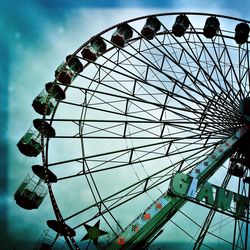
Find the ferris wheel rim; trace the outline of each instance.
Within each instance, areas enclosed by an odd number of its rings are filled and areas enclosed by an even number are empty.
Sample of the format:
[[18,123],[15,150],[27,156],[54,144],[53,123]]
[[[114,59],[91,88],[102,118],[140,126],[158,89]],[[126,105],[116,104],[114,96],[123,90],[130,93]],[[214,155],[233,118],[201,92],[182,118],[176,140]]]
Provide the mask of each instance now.
[[[170,13],[164,13],[149,15],[144,16],[132,19],[129,20],[115,25],[99,33],[91,38],[77,49],[72,55],[75,55],[80,52],[81,49],[86,45],[95,37],[100,36],[109,31],[115,28],[124,23],[128,23],[139,20],[144,19],[148,17],[157,16],[175,15],[182,14],[191,15],[210,16],[210,15],[213,16],[224,18],[226,18],[237,21],[242,21],[248,23],[250,23],[250,21],[247,21],[242,19],[226,16],[218,14],[201,13],[191,12],[174,12]],[[45,153],[43,149],[42,153],[44,158],[44,166],[48,167],[48,152],[49,140],[47,139],[46,145],[46,149]],[[56,112],[56,108],[50,120],[53,122],[53,119]],[[46,118],[44,114],[43,116],[43,120],[46,120]],[[60,220],[64,221],[63,216]],[[66,86],[66,88],[64,89],[66,89],[70,86]],[[51,191],[52,193],[53,195],[53,191]],[[54,197],[54,194],[53,196],[50,197]],[[60,217],[61,216],[57,217],[60,218]]]

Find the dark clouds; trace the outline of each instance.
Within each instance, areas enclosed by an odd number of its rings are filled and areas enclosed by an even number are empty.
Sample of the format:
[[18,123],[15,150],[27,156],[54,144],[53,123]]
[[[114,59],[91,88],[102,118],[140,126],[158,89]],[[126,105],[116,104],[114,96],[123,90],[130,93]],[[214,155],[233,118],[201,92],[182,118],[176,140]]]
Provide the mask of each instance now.
[[[13,137],[17,135],[8,134],[9,103],[15,103],[21,99],[25,102],[25,96],[19,99],[13,99],[13,96],[9,95],[10,78],[11,74],[16,74],[12,67],[14,62],[17,67],[18,63],[17,60],[29,53],[34,53],[38,49],[48,49],[52,46],[52,42],[49,37],[49,32],[53,32],[53,27],[63,27],[67,25],[67,20],[71,18],[78,19],[73,16],[78,14],[76,9],[83,8],[126,8],[131,7],[154,8],[161,8],[163,13],[166,8],[176,10],[185,8],[188,9],[201,9],[205,12],[209,11],[208,6],[214,5],[221,14],[227,14],[228,11],[235,11],[239,13],[241,18],[249,18],[249,5],[247,0],[235,1],[212,1],[206,0],[202,1],[198,0],[192,1],[185,0],[181,1],[155,1],[150,0],[142,1],[133,1],[121,0],[117,1],[97,0],[88,0],[84,1],[80,0],[71,1],[63,0],[42,0],[32,1],[24,0],[20,2],[8,0],[0,2],[0,13],[1,17],[0,28],[1,39],[0,40],[0,48],[1,52],[0,63],[0,131],[1,138],[0,145],[0,181],[1,185],[0,197],[12,197],[13,193],[7,194],[7,168],[8,167],[7,154],[11,142],[13,148],[16,142],[7,136]],[[9,243],[9,247],[5,249],[10,249],[15,246],[19,249],[31,249],[34,245],[35,241],[26,239],[25,235],[27,235],[32,228],[24,225],[23,229],[12,234],[8,240],[8,235],[4,235],[12,225],[6,225],[7,209],[7,203],[2,202],[0,205],[0,222],[2,235],[0,241]],[[23,213],[16,214],[14,223],[19,223],[18,218]],[[30,101],[26,104],[16,103],[16,105],[22,105],[26,107]],[[13,172],[10,181],[17,173]],[[58,40],[64,38],[58,34]],[[11,154],[18,154],[18,152],[11,151]],[[173,250],[173,244],[168,246]],[[23,122],[19,116],[19,123]],[[23,124],[28,128],[30,124]],[[16,167],[23,167],[17,163]],[[62,56],[66,56],[66,51]],[[12,201],[11,206],[15,206]],[[43,87],[40,83],[39,88]],[[117,19],[112,21],[116,23]],[[13,185],[19,185],[19,182]],[[15,84],[20,84],[20,81]],[[91,9],[89,14],[91,16]],[[3,199],[4,201],[9,198]]]

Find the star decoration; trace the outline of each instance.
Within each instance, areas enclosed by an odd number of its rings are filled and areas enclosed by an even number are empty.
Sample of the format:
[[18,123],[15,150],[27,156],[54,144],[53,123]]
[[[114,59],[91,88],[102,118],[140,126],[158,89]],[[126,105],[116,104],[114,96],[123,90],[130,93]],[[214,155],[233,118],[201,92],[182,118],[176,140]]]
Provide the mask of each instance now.
[[224,151],[223,148],[219,148],[219,152],[223,152]]
[[195,173],[199,174],[201,172],[200,169],[195,169]]
[[139,227],[136,223],[135,225],[132,225],[132,231],[137,232],[139,231]]
[[212,155],[212,157],[211,155],[212,159],[216,159],[216,155]]
[[158,209],[162,209],[162,204],[160,203],[156,203],[155,208]]
[[208,162],[204,162],[204,166],[208,166]]
[[152,216],[148,213],[144,213],[143,218],[145,220],[149,220],[151,217]]
[[120,245],[124,245],[125,243],[125,239],[123,237],[119,236],[118,239],[117,244]]
[[103,235],[108,234],[108,233],[100,229],[99,230],[100,223],[100,219],[94,226],[90,226],[86,224],[84,224],[85,229],[87,230],[87,234],[81,239],[81,241],[88,240],[92,240],[95,245],[97,246],[98,238]]
[[227,142],[226,145],[228,147],[232,146],[231,145],[231,144]]

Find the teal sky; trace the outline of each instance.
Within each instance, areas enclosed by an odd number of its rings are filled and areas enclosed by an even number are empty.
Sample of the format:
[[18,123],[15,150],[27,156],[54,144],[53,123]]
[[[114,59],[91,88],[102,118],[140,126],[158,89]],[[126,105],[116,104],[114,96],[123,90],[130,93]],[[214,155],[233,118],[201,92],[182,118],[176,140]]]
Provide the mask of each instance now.
[[46,227],[46,217],[49,212],[52,216],[52,208],[45,206],[41,211],[24,211],[15,205],[13,194],[27,173],[31,172],[30,166],[36,163],[36,159],[28,159],[19,153],[16,147],[16,143],[37,116],[31,106],[32,100],[42,90],[44,83],[54,78],[54,70],[69,53],[71,53],[92,36],[114,24],[138,16],[162,12],[181,11],[192,11],[214,13],[237,17],[250,20],[250,6],[248,0],[229,1],[225,0],[187,0],[133,1],[119,0],[115,1],[101,0],[77,0],[73,1],[61,0],[25,0],[21,1],[7,0],[2,0],[0,4],[0,49],[1,53],[0,62],[0,130],[1,134],[0,141],[0,212],[0,227],[1,231],[0,242],[4,244],[4,249],[13,249],[16,245],[17,249],[30,249]]

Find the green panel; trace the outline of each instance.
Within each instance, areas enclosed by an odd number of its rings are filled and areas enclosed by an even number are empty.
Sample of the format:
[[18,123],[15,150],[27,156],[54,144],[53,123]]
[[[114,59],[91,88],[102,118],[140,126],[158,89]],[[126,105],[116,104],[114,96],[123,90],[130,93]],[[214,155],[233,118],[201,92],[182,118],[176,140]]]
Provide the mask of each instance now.
[[213,193],[212,184],[211,184],[208,182],[206,182],[202,187],[199,192],[197,196],[196,197],[197,200],[202,201],[204,198],[205,200],[205,202],[210,205],[213,205],[214,203]]
[[216,196],[215,205],[217,208],[221,208],[223,211],[226,210],[230,209],[230,206],[232,201],[233,195],[234,193],[228,190],[223,189],[221,188],[217,188],[216,192]]

